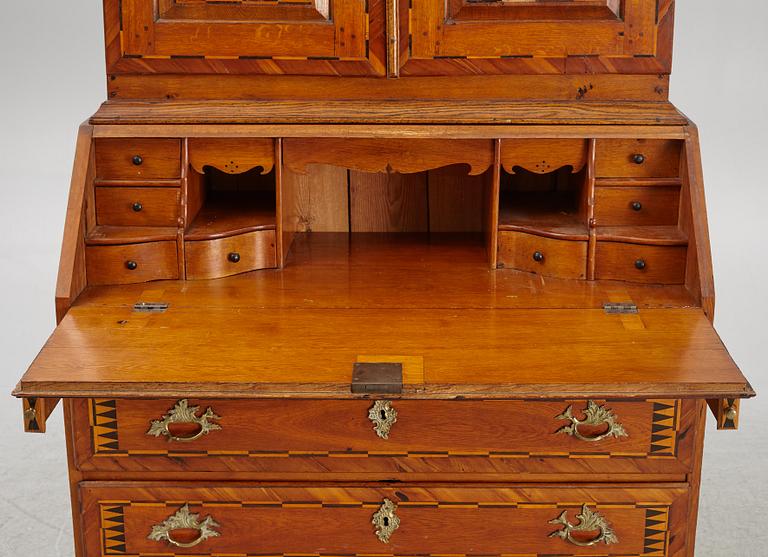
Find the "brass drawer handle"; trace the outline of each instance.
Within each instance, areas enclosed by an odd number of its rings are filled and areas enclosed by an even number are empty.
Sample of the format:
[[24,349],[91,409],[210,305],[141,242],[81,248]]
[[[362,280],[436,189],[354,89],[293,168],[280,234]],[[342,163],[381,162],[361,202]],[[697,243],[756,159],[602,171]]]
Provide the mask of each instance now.
[[[165,520],[162,524],[154,525],[148,539],[155,541],[164,541],[174,546],[181,548],[190,548],[198,545],[209,538],[220,536],[220,533],[213,528],[221,526],[211,517],[207,516],[201,523],[199,520],[199,515],[195,513],[191,513],[187,504],[186,504],[173,515]],[[182,542],[175,540],[172,536],[173,531],[182,529],[198,531],[198,535],[192,542]]]
[[389,543],[392,533],[397,530],[400,524],[400,520],[396,513],[397,505],[385,497],[382,504],[378,510],[373,516],[371,521],[374,526],[377,537],[382,543]]
[[[568,406],[564,413],[559,415],[554,419],[561,420],[569,420],[571,423],[559,429],[556,433],[563,433],[574,437],[580,440],[588,442],[598,442],[609,437],[629,437],[624,428],[619,422],[613,411],[590,400],[584,412],[584,419],[580,420],[572,415],[572,406]],[[600,426],[605,424],[608,428],[604,433],[590,436],[579,433],[579,426]]]
[[377,400],[369,410],[368,416],[373,424],[373,429],[379,437],[386,440],[389,436],[392,425],[397,422],[397,412],[390,401],[386,400]]
[[[196,406],[189,406],[188,399],[184,399],[177,402],[175,406],[165,414],[161,420],[153,420],[147,434],[157,437],[163,435],[167,436],[169,441],[184,442],[191,442],[198,439],[212,431],[222,429],[220,425],[211,421],[220,419],[209,406],[201,416],[196,416],[200,407]],[[200,428],[198,432],[191,436],[185,437],[176,436],[171,433],[169,429],[169,425],[174,423],[179,424],[197,424]]]
[[[548,522],[551,524],[557,524],[564,527],[551,533],[549,537],[559,537],[572,544],[581,547],[588,547],[596,545],[602,542],[607,545],[617,543],[619,541],[608,522],[596,511],[591,511],[585,503],[580,513],[575,516],[579,521],[578,525],[571,524],[568,519],[568,511],[563,511],[561,515],[557,518]],[[591,532],[593,531],[599,531],[599,535],[591,540],[583,541],[573,537],[573,532]]]

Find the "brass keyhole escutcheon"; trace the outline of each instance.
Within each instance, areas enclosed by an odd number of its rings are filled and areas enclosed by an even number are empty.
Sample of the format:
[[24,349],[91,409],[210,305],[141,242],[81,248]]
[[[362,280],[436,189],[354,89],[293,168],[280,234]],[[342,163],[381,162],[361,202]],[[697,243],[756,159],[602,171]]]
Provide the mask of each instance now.
[[399,528],[400,520],[396,513],[397,505],[386,497],[378,510],[373,516],[371,521],[374,526],[377,537],[382,543],[389,543],[392,533]]
[[373,429],[379,437],[385,440],[389,438],[390,431],[393,425],[397,420],[397,412],[393,406],[391,401],[385,400],[377,400],[369,410],[368,416],[373,424]]

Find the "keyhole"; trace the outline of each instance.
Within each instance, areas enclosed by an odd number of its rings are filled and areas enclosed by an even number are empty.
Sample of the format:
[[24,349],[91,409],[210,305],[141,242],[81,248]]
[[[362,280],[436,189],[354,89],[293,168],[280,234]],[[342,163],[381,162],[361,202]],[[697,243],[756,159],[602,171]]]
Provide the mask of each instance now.
[[386,420],[387,419],[387,415],[385,410],[381,410],[380,413],[381,418],[382,420]]
[[384,526],[388,527],[389,525],[389,518],[385,516],[383,520]]

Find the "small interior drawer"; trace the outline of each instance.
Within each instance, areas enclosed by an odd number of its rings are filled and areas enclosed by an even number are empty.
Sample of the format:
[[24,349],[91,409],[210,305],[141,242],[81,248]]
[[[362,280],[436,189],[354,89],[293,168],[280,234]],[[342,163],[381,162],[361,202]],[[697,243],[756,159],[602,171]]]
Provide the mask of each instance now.
[[586,275],[587,241],[580,241],[557,239],[520,232],[508,231],[499,231],[499,237],[498,262],[505,267],[560,278],[584,279]]
[[569,486],[546,484],[535,486],[445,486],[423,485],[380,486],[303,484],[260,486],[249,484],[186,484],[83,482],[80,488],[87,555],[194,555],[198,556],[249,555],[461,555],[472,557],[507,554],[579,556],[584,555],[649,556],[663,557],[683,554],[689,489],[684,485],[635,485]]
[[146,179],[171,180],[180,178],[181,172],[180,151],[180,141],[176,139],[138,139],[106,138],[95,140],[95,155],[96,175],[98,180],[123,180]]
[[176,188],[138,187],[95,187],[95,196],[96,217],[98,225],[128,226],[178,226],[180,210],[180,190]]
[[683,246],[661,246],[645,245],[615,242],[602,242],[598,241],[596,249],[595,272],[595,279],[619,280],[644,283],[667,284],[682,284],[685,280],[687,248]]
[[675,186],[669,187],[596,187],[595,192],[595,218],[597,226],[643,226],[674,225],[678,223],[680,199],[680,188]]
[[254,270],[276,267],[275,230],[263,230],[217,239],[189,241],[185,242],[186,273],[189,280],[218,278]]
[[87,280],[89,285],[138,283],[152,280],[171,279],[179,279],[177,249],[177,243],[172,240],[125,245],[95,246],[86,247]]
[[601,178],[605,177],[670,178],[679,177],[680,169],[681,141],[675,140],[599,139],[596,143],[596,177]]

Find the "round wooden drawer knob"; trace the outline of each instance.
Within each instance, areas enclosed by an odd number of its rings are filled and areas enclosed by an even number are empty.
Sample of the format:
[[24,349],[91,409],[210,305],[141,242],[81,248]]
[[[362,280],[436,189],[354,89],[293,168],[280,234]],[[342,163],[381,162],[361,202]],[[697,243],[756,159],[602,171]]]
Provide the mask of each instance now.
[[632,160],[634,163],[640,165],[644,163],[646,159],[644,155],[639,153],[633,155]]
[[136,261],[130,260],[129,260],[125,262],[125,266],[127,269],[132,271],[137,269],[138,265]]
[[139,166],[142,165],[143,162],[143,158],[139,155],[134,155],[132,158],[132,162],[135,166]]
[[539,263],[541,263],[544,261],[545,257],[543,253],[539,251],[535,251],[533,255],[533,260]]
[[637,259],[634,264],[636,269],[640,270],[644,270],[646,268],[646,264],[645,260],[641,259]]
[[630,206],[632,210],[638,212],[642,210],[643,206],[641,202],[637,201],[632,201],[634,202],[631,202]]
[[239,253],[235,252],[232,252],[228,254],[228,260],[232,263],[237,263],[240,261],[241,257]]
[[142,203],[138,202],[134,202],[132,206],[132,210],[135,212],[139,212],[143,210],[143,206]]

